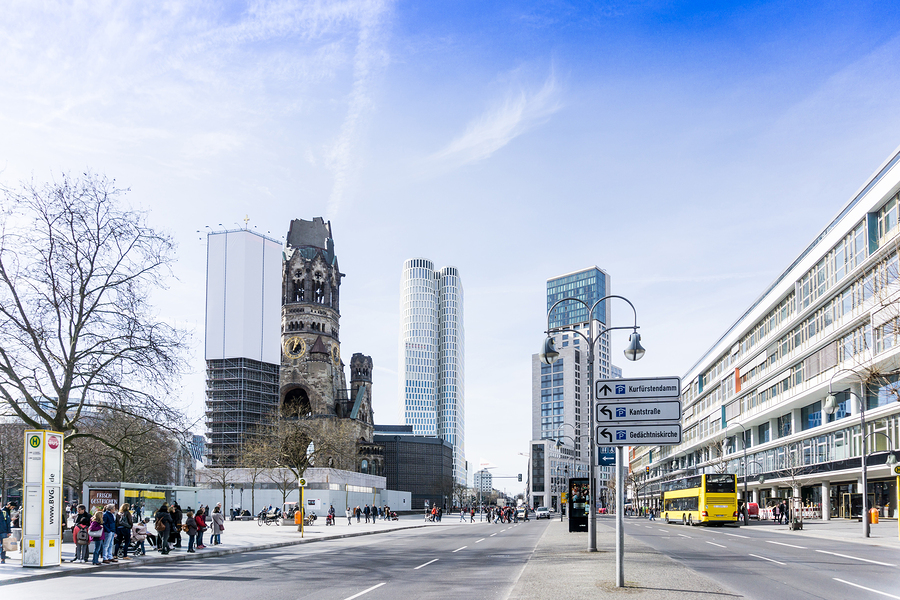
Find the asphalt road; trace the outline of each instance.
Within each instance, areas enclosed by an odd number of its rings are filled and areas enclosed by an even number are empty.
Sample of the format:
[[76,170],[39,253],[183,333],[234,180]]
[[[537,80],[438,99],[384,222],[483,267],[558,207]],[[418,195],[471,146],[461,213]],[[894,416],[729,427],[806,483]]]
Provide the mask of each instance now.
[[484,523],[454,526],[438,526],[353,538],[329,540],[316,543],[201,560],[145,566],[9,585],[3,588],[3,597],[30,599],[60,597],[70,600],[152,597],[156,600],[194,598],[255,600],[302,599],[329,600],[396,600],[400,598],[505,598],[513,587],[548,523],[531,521],[514,525],[496,525]]
[[[818,599],[837,600],[879,598],[894,598],[900,600],[900,551],[890,548],[808,537],[800,539],[775,532],[765,525],[742,527],[693,527],[635,518],[626,518],[625,533],[658,550],[725,587],[752,599],[767,600],[784,598],[793,600]],[[605,526],[614,527],[614,517],[600,519]]]

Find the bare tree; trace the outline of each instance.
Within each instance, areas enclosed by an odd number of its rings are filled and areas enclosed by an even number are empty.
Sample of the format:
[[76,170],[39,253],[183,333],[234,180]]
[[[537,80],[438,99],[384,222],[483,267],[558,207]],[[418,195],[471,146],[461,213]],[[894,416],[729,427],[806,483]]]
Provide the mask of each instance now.
[[150,293],[164,287],[173,260],[174,244],[170,237],[149,227],[145,214],[125,207],[121,199],[127,191],[116,187],[114,181],[89,173],[77,178],[64,173],[59,180],[42,186],[30,181],[16,189],[0,187],[0,361],[0,403],[28,427],[61,431],[69,438],[88,436],[106,442],[105,433],[80,431],[84,418],[101,407],[137,417],[152,418],[156,423],[177,430],[184,418],[169,402],[166,394],[182,371],[186,334],[151,313]]
[[266,470],[265,475],[268,480],[276,485],[277,489],[281,492],[282,498],[282,507],[287,500],[287,497],[294,491],[299,489],[298,478],[294,472],[290,469],[284,468],[274,468]]
[[[235,477],[238,467],[225,463],[220,466],[215,468],[209,468],[204,471],[204,475],[209,481],[210,487],[214,489],[222,489],[222,505],[223,509],[228,506],[226,499],[226,491],[235,481]],[[225,453],[232,453],[237,456],[237,450],[227,447],[223,449]]]
[[26,428],[22,423],[0,423],[0,506],[4,506],[8,501],[7,495],[10,487],[17,483],[22,483],[22,470],[24,462],[24,432]]
[[255,488],[258,481],[267,475],[273,464],[277,463],[277,447],[274,440],[269,437],[254,436],[243,444],[241,461],[243,468],[251,483],[251,513],[255,515]]

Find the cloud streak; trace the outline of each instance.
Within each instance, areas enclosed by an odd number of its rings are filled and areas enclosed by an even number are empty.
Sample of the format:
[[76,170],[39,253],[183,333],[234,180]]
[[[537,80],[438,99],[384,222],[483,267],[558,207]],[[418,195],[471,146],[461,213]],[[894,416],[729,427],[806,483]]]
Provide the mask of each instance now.
[[552,73],[537,92],[521,90],[516,93],[510,92],[502,99],[477,118],[470,122],[463,133],[452,141],[443,149],[432,156],[433,160],[455,162],[465,164],[486,159],[505,146],[514,139],[536,126],[543,123],[562,106],[559,97],[559,88]]

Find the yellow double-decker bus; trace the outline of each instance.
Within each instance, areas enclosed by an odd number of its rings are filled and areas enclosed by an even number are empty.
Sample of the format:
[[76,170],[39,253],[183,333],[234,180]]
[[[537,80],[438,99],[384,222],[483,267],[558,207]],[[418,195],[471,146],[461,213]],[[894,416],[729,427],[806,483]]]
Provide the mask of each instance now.
[[667,523],[680,520],[685,525],[702,524],[720,526],[726,523],[735,523],[738,519],[738,510],[736,488],[736,476],[732,474],[704,474],[662,483],[662,507],[661,515]]

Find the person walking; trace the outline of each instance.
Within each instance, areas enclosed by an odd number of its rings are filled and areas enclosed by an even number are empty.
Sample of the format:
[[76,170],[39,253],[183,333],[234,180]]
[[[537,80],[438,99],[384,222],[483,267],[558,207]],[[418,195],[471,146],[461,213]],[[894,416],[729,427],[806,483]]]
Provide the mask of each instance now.
[[362,512],[359,506],[355,507],[355,514],[357,521],[359,525],[362,513]]
[[114,504],[107,504],[102,515],[102,519],[104,531],[103,544],[103,563],[106,564],[113,562],[118,562],[113,553],[116,530],[116,516]]
[[207,529],[205,509],[201,506],[195,514],[195,520],[197,524],[198,533],[197,534],[197,549],[204,549],[203,538],[204,533]]
[[120,556],[120,549],[122,549],[121,557],[125,560],[132,560],[127,554],[131,541],[131,531],[134,523],[129,504],[124,502],[116,518],[116,538],[114,556]]
[[77,512],[74,519],[73,532],[73,538],[76,543],[76,550],[75,557],[71,562],[87,562],[89,554],[90,538],[88,534],[88,528],[91,521],[91,517],[83,504],[79,504],[77,508]]
[[155,529],[157,533],[157,546],[160,553],[165,555],[170,552],[169,539],[173,525],[173,523],[168,504],[164,502],[157,511],[155,515]]
[[364,509],[363,511],[365,518],[365,523],[367,524],[369,523],[370,513],[370,508],[368,504],[366,504]]
[[5,564],[6,558],[6,552],[1,542],[8,537],[12,537],[12,520],[10,515],[11,509],[10,503],[6,503],[8,504],[0,510],[0,564]]
[[91,520],[88,529],[88,533],[91,540],[94,543],[92,564],[97,565],[101,564],[101,553],[103,545],[104,528],[103,525],[103,509],[98,508]]
[[212,526],[212,532],[211,539],[214,545],[218,545],[221,544],[221,532],[225,530],[224,523],[225,519],[218,503],[211,516]]
[[348,520],[348,526],[352,524],[352,515],[350,507],[346,507],[346,516]]
[[196,519],[193,511],[189,510],[186,513],[185,525],[187,529],[188,541],[188,546],[187,553],[195,553],[194,545],[198,530]]

